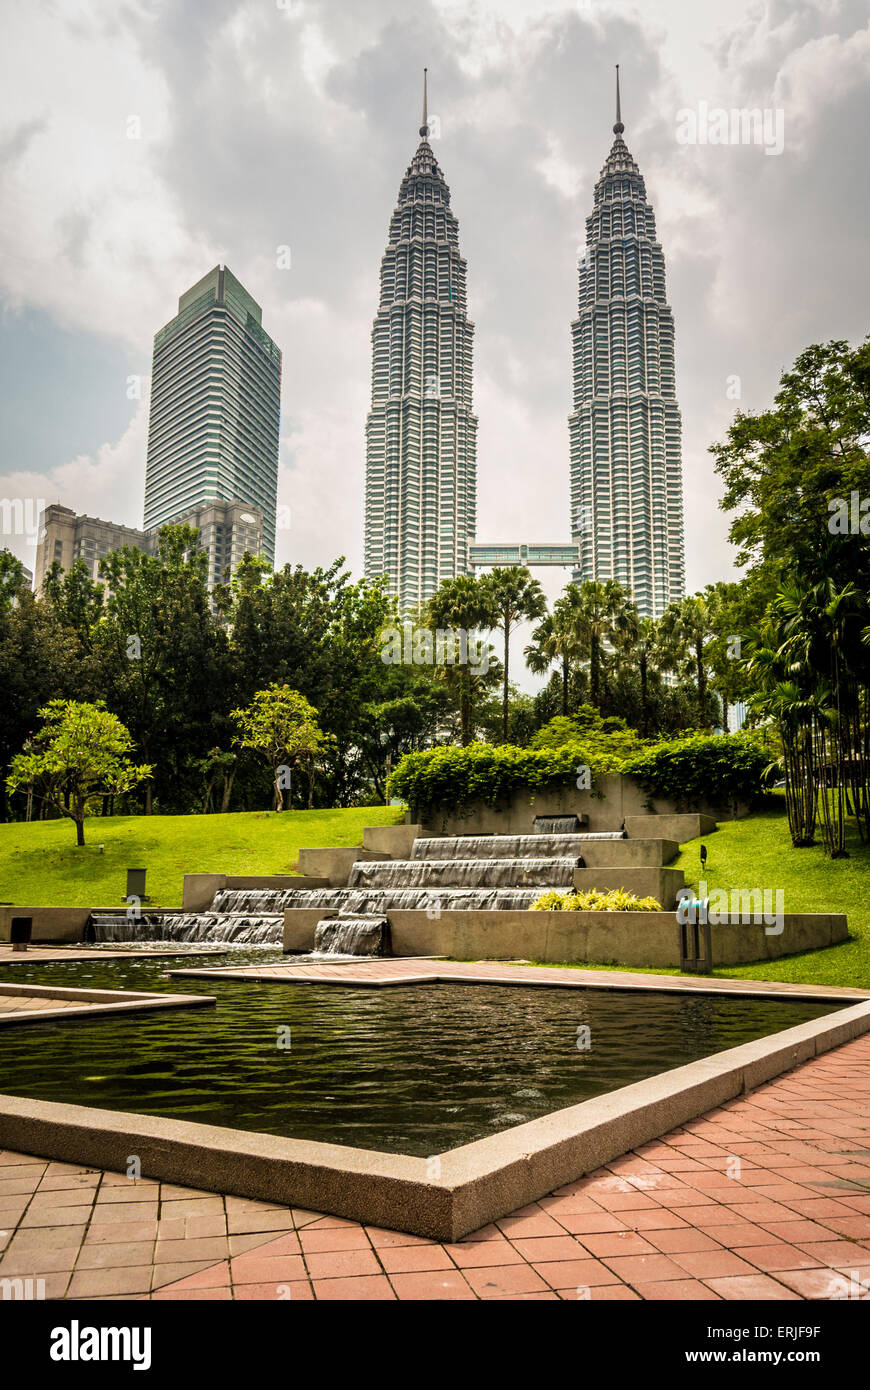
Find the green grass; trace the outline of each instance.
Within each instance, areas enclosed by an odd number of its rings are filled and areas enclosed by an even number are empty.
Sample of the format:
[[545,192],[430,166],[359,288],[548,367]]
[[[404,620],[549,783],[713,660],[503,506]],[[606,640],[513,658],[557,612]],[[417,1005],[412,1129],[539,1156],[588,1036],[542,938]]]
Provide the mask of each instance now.
[[[684,845],[672,867],[683,869],[687,884],[697,887],[701,875],[699,849],[702,842],[709,850],[705,878],[709,893],[716,889],[783,889],[785,912],[845,912],[852,939],[838,946],[798,954],[777,960],[714,969],[713,974],[722,978],[755,979],[867,988],[870,980],[870,846],[861,844],[855,826],[850,827],[847,845],[851,858],[834,862],[826,857],[820,845],[799,850],[792,848],[784,807],[773,805],[741,820],[720,823],[717,832]],[[620,969],[619,965],[566,962],[566,966],[582,969]],[[679,970],[631,967],[639,973],[679,976]]]
[[393,806],[361,809],[239,813],[212,815],[89,818],[86,822],[86,846],[76,848],[74,825],[68,820],[0,824],[0,900],[23,905],[116,907],[123,899],[127,867],[144,867],[148,869],[147,892],[157,905],[180,906],[184,873],[220,872],[241,875],[293,872],[300,848],[360,845],[364,827],[395,824],[403,820],[404,810]]
[[[72,824],[67,821],[0,824],[0,900],[29,905],[115,906],[122,900],[127,866],[148,868],[148,893],[160,906],[179,906],[185,872],[284,873],[294,870],[300,847],[359,845],[365,826],[398,823],[404,814],[398,807],[217,815],[92,818],[86,824],[87,846],[76,849]],[[742,820],[721,823],[717,832],[704,838],[709,857],[705,876],[709,889],[784,889],[785,912],[846,912],[852,940],[839,946],[745,966],[725,967],[714,972],[723,977],[869,987],[870,979],[870,847],[861,845],[853,829],[848,841],[851,858],[834,862],[825,857],[821,847],[793,850],[783,809],[774,805]],[[673,865],[684,870],[687,882],[696,885],[700,876],[699,840],[686,845]],[[662,970],[647,973],[679,974]]]
[[[742,820],[720,823],[718,831],[702,840],[709,852],[705,877],[709,890],[740,888],[783,889],[785,912],[845,912],[852,940],[834,947],[765,962],[725,968],[715,973],[728,977],[861,987],[870,985],[870,846],[861,844],[855,827],[851,824],[847,844],[851,858],[833,861],[826,857],[821,846],[793,849],[784,812],[778,805],[758,812]],[[674,866],[684,870],[687,883],[697,884],[700,877],[699,840],[684,846]]]

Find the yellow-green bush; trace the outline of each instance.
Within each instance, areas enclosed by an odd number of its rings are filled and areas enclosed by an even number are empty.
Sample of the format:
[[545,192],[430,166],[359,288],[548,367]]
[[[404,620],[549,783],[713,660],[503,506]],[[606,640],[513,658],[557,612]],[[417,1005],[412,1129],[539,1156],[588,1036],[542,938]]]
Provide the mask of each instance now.
[[613,889],[606,891],[592,889],[585,892],[552,890],[541,893],[532,905],[531,910],[548,911],[556,910],[575,911],[640,911],[645,912],[662,911],[661,904],[652,897],[640,898],[622,889]]

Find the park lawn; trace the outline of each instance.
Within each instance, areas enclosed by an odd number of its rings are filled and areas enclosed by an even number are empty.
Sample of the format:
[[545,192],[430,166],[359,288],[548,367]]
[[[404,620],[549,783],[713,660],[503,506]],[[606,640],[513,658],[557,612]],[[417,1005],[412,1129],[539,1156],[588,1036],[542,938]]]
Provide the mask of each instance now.
[[85,821],[86,846],[75,847],[75,828],[70,820],[0,823],[0,901],[24,905],[117,907],[125,892],[127,868],[147,868],[147,894],[159,906],[181,906],[184,873],[213,872],[244,875],[294,872],[300,848],[361,845],[364,827],[396,824],[404,818],[403,807],[375,807],[354,809],[137,817],[94,817]]
[[715,833],[685,845],[673,865],[684,870],[687,882],[696,887],[701,876],[699,846],[704,842],[709,853],[704,877],[709,889],[783,889],[785,912],[845,912],[852,940],[837,946],[766,962],[722,968],[714,973],[727,977],[870,988],[870,846],[861,843],[854,822],[850,823],[847,843],[850,859],[830,860],[819,845],[798,850],[792,846],[784,809],[773,805],[741,820],[720,823]]
[[[825,856],[821,845],[798,850],[792,847],[784,807],[773,805],[740,820],[720,823],[716,832],[684,845],[672,866],[684,870],[686,883],[697,888],[701,875],[699,850],[702,843],[708,848],[708,860],[704,876],[708,889],[783,889],[785,912],[839,912],[847,915],[851,940],[837,946],[758,963],[714,969],[714,975],[724,978],[770,980],[863,988],[870,988],[870,846],[861,844],[857,831],[851,824],[848,842],[850,859],[833,861]],[[639,973],[679,976],[678,969],[647,970],[631,967]],[[567,962],[581,969],[614,969],[612,965]]]

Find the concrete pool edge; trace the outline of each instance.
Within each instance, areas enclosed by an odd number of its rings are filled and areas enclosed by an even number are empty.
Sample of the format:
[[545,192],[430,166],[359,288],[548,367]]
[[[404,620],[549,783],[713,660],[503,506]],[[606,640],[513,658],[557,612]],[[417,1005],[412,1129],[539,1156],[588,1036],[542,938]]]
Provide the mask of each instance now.
[[[204,994],[180,994],[32,984],[0,981],[0,996],[47,1001],[47,1007],[43,1010],[32,1009],[0,1013],[0,1027],[50,1022],[64,1022],[71,1019],[100,1017],[111,1014],[215,1005],[217,1001],[215,996]],[[52,1007],[52,1001],[62,1001],[70,1006],[62,1009]]]
[[442,1241],[454,1241],[580,1177],[619,1156],[821,1054],[870,1031],[870,999],[589,1100],[430,1158],[385,1153],[158,1117],[0,1095],[0,1147],[62,1161],[125,1172],[134,1156],[140,1159],[142,1176],[187,1186],[305,1208]]

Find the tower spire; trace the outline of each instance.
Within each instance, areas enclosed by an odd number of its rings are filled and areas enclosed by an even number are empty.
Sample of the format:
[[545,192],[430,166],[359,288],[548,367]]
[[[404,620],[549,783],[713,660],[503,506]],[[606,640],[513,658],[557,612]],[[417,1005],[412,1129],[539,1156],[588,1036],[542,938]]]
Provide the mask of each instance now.
[[422,122],[419,133],[422,138],[426,138],[429,133],[427,106],[427,75],[428,69],[424,67],[424,82],[423,105]]
[[616,121],[612,129],[616,135],[623,135],[624,127],[621,117],[620,95],[619,74],[619,64],[615,64],[616,74]]

